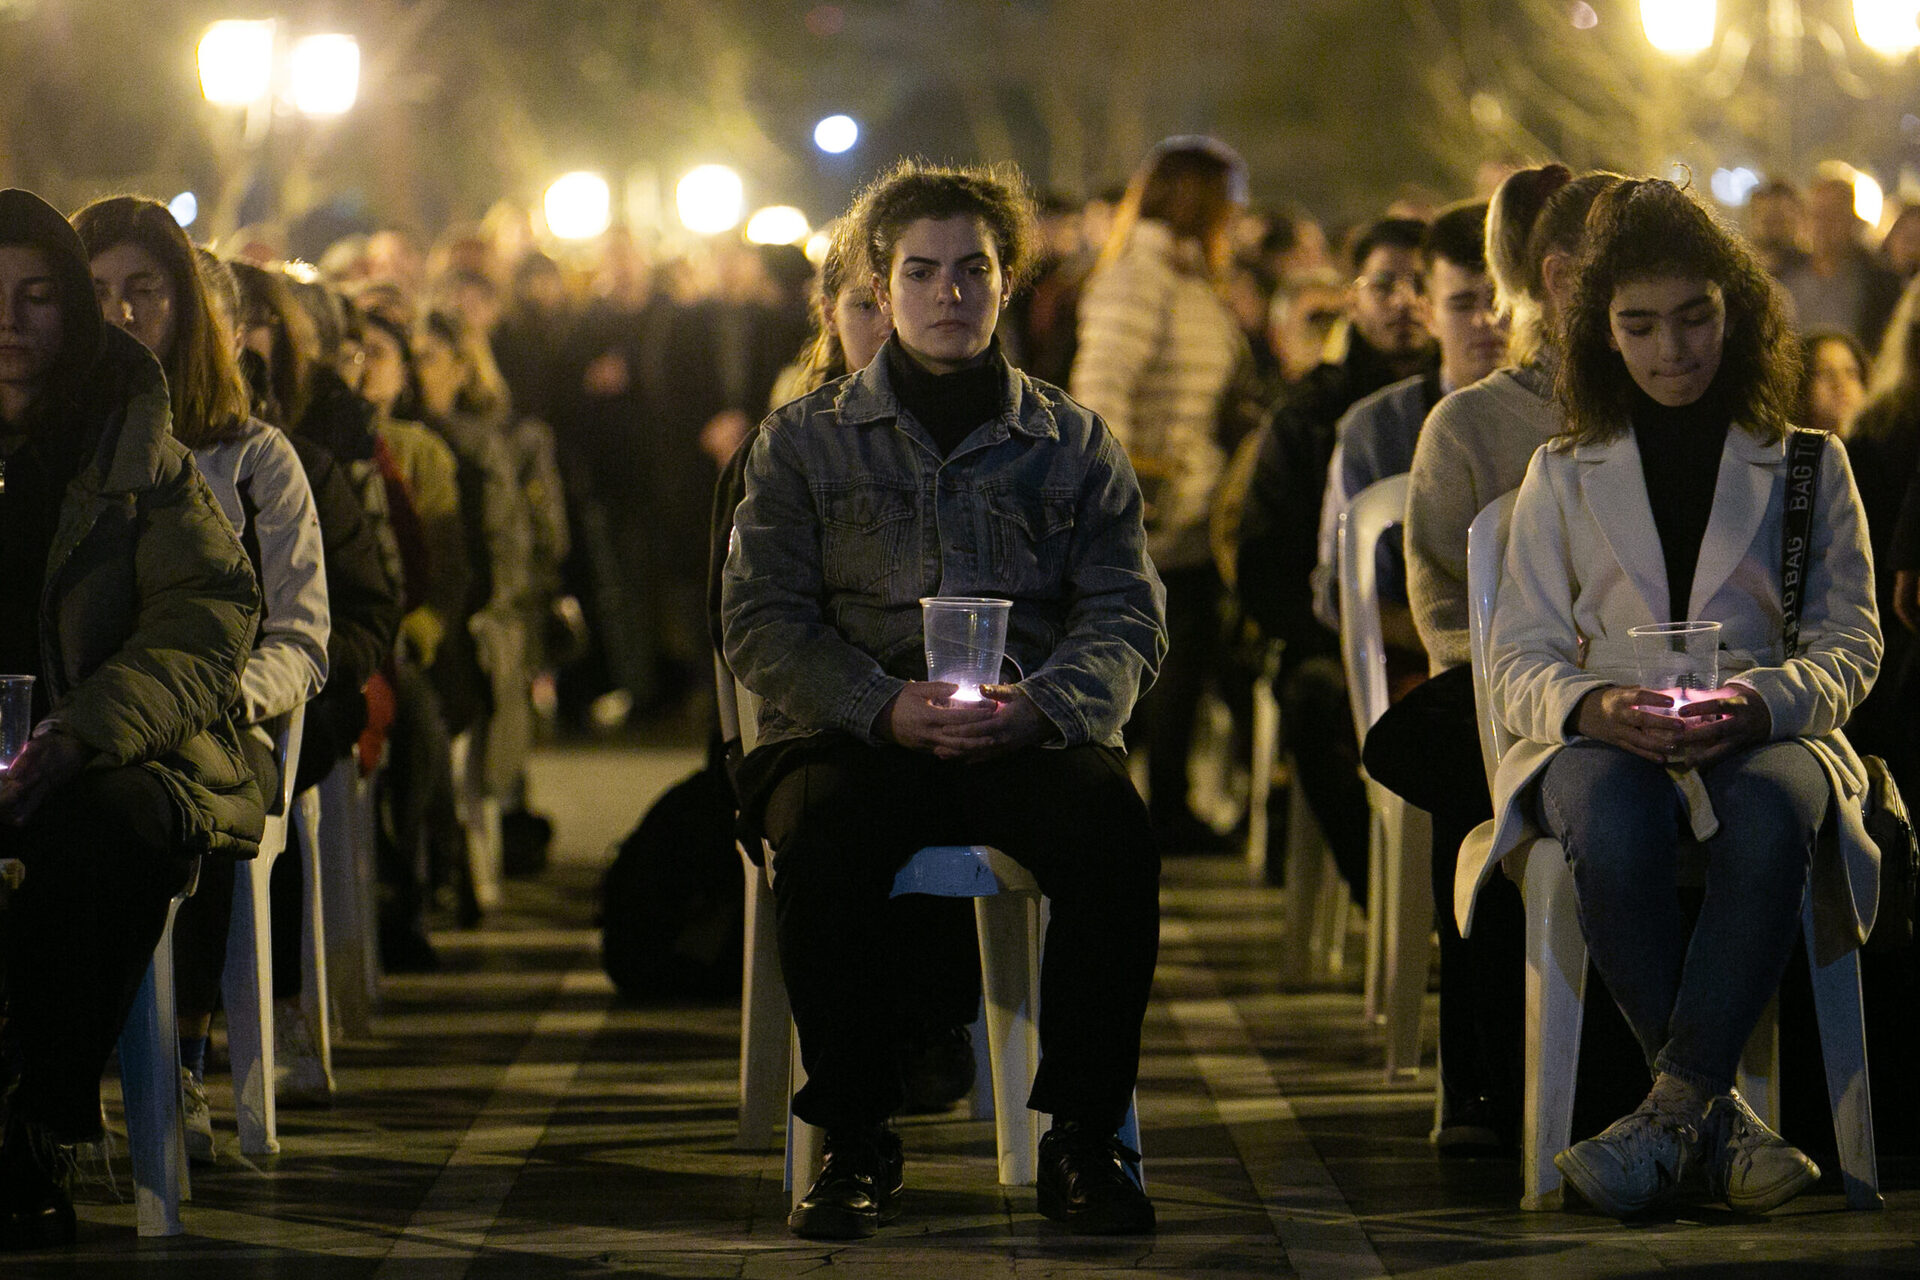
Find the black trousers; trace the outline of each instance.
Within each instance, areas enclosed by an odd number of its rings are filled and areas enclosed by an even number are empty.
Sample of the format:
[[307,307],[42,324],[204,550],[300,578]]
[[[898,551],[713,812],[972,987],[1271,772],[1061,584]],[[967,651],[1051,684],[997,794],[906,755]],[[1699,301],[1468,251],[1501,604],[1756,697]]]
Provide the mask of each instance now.
[[1196,566],[1160,571],[1167,596],[1168,649],[1153,686],[1141,698],[1127,729],[1128,746],[1145,748],[1147,756],[1148,804],[1156,826],[1178,821],[1189,815],[1190,763],[1197,714],[1207,685],[1219,669],[1224,648],[1220,604],[1223,586],[1211,562]]
[[1368,899],[1370,812],[1364,784],[1359,776],[1360,754],[1343,670],[1339,657],[1315,656],[1282,669],[1276,694],[1281,710],[1281,731],[1293,762],[1295,779],[1356,904],[1364,907]]
[[1431,868],[1441,958],[1440,1037],[1442,1086],[1449,1107],[1483,1097],[1516,1119],[1521,1092],[1525,917],[1518,886],[1501,874],[1488,879],[1478,894],[1473,936],[1462,939],[1451,908],[1460,844],[1475,825],[1493,815],[1480,751],[1469,666],[1459,666],[1422,683],[1376,721],[1365,742],[1364,762],[1369,776],[1433,816]]
[[1146,814],[1119,752],[1106,747],[1031,748],[979,765],[942,761],[928,754],[831,735],[785,757],[786,771],[768,781],[760,825],[775,850],[775,894],[781,961],[809,1081],[793,1101],[795,1115],[828,1130],[882,1121],[901,1105],[902,1089],[892,1053],[884,914],[894,874],[920,847],[978,842],[998,848],[1031,870],[1052,905],[1041,978],[1040,1063],[1028,1106],[1108,1132],[1125,1117],[1137,1076],[1141,1029],[1158,951],[1158,865]]
[[161,936],[169,900],[185,883],[190,861],[178,855],[178,822],[170,796],[154,775],[135,766],[90,771],[49,795],[25,826],[0,825],[0,856],[19,858],[27,868],[24,882],[0,920],[5,950],[5,1062],[19,1077],[10,1105],[66,1142],[91,1140],[100,1134],[99,1080]]
[[[236,885],[236,865],[225,859],[210,859],[204,863],[196,892],[182,904],[176,916],[174,934],[175,984],[178,1012],[184,1017],[210,1013],[219,1008]],[[277,800],[279,789],[279,768],[275,753],[252,732],[242,732],[240,745],[264,796]]]

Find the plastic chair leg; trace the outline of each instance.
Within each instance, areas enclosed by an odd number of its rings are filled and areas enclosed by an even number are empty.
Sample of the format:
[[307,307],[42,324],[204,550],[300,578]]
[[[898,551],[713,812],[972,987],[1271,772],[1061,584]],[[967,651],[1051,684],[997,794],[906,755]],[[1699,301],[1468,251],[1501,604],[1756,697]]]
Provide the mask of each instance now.
[[372,923],[363,914],[364,902],[355,847],[357,819],[353,806],[358,767],[350,757],[336,764],[321,782],[300,797],[295,816],[303,831],[303,846],[308,849],[308,869],[318,868],[312,880],[319,885],[324,910],[320,919],[327,972],[327,1015],[343,1037],[369,1036],[373,981],[367,971],[363,938],[372,937]]
[[[1363,1018],[1370,1026],[1385,1020],[1385,987],[1388,839],[1381,803],[1375,801],[1370,814],[1368,859],[1369,877],[1366,913],[1366,947],[1363,983]],[[1369,786],[1370,793],[1378,793],[1379,789]]]
[[181,1234],[180,1205],[191,1194],[182,1123],[181,1072],[178,1049],[172,954],[172,924],[179,898],[168,909],[166,925],[140,989],[119,1037],[118,1050],[135,1193],[137,1230],[140,1237],[163,1237]]
[[1540,840],[1527,855],[1522,887],[1527,909],[1525,1000],[1526,1031],[1522,1142],[1523,1210],[1555,1209],[1560,1201],[1561,1179],[1552,1158],[1570,1144],[1588,952],[1577,918],[1572,875],[1559,844]]
[[1256,678],[1252,685],[1251,749],[1248,797],[1248,830],[1245,854],[1250,877],[1257,881],[1264,875],[1269,839],[1268,801],[1272,790],[1278,749],[1279,719],[1278,704],[1269,678]]
[[790,1010],[779,963],[772,891],[761,868],[752,864],[743,854],[745,919],[743,947],[743,985],[741,1015],[740,1103],[735,1144],[738,1149],[763,1150],[787,1111],[790,1099],[784,1091],[789,1075]]
[[315,831],[320,827],[320,800],[317,787],[310,787],[295,798],[293,822],[301,834],[302,878],[302,1012],[309,1029],[328,1091],[334,1089],[330,1011],[332,1007],[330,977],[327,950],[326,897],[321,850]]
[[974,899],[982,962],[987,1028],[991,1055],[999,1180],[1002,1185],[1025,1185],[1036,1181],[1039,1131],[1036,1114],[1026,1106],[1026,1093],[1038,1064],[1039,953],[1042,930],[1039,902],[1031,896],[1005,893]]
[[1386,933],[1384,963],[1386,1039],[1385,1073],[1389,1082],[1420,1069],[1422,1016],[1433,949],[1434,906],[1430,868],[1432,832],[1430,815],[1396,797],[1387,815]]
[[1824,967],[1814,961],[1812,904],[1810,893],[1803,905],[1803,931],[1807,939],[1813,991],[1843,1181],[1849,1206],[1856,1209],[1879,1209],[1885,1205],[1879,1187],[1860,986],[1858,953],[1851,951]]
[[[271,931],[268,881],[273,857],[264,846],[259,857],[235,866],[236,886],[223,984],[231,1063],[241,1148],[248,1155],[274,1154],[279,1150],[275,1104]],[[283,819],[269,818],[269,829]]]

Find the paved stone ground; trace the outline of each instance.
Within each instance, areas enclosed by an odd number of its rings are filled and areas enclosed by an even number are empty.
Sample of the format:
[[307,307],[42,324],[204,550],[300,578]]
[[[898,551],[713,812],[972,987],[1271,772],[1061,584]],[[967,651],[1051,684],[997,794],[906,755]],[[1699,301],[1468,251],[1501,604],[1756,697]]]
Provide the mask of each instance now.
[[[598,966],[593,891],[608,843],[627,831],[655,793],[698,763],[691,752],[583,749],[542,753],[534,777],[535,801],[560,821],[555,863],[540,880],[510,882],[507,903],[480,930],[436,936],[447,965],[438,975],[388,979],[373,1038],[340,1047],[341,1097],[330,1112],[281,1112],[282,1155],[249,1163],[229,1144],[218,1169],[198,1175],[183,1238],[137,1242],[130,1205],[82,1205],[82,1243],[69,1253],[0,1259],[4,1276],[281,1277],[781,1277],[823,1273],[852,1277],[1097,1276],[1133,1272],[1186,1277],[1758,1277],[1787,1280],[1920,1275],[1920,1169],[1894,1160],[1883,1169],[1889,1207],[1880,1214],[1851,1214],[1829,1185],[1766,1220],[1707,1210],[1625,1227],[1582,1213],[1521,1214],[1512,1161],[1440,1163],[1427,1145],[1433,1072],[1392,1087],[1380,1078],[1380,1035],[1361,1025],[1357,990],[1278,991],[1279,896],[1225,859],[1168,862],[1162,952],[1139,1093],[1149,1182],[1162,1227],[1150,1240],[1090,1241],[1061,1234],[1034,1213],[1031,1190],[994,1185],[991,1125],[954,1115],[905,1122],[909,1185],[903,1218],[876,1240],[838,1247],[795,1241],[785,1231],[780,1153],[733,1151],[738,1011],[731,1005],[620,1006]],[[216,1120],[231,1125],[230,1098],[215,1088]]]

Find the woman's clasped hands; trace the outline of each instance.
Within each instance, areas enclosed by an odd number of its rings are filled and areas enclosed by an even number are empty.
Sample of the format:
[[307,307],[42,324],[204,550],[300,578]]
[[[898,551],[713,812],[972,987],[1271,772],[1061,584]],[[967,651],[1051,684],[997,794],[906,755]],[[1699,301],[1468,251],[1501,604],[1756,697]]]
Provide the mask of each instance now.
[[951,682],[913,681],[904,686],[877,719],[875,728],[883,738],[907,749],[928,751],[943,759],[981,761],[1041,742],[1049,724],[1030,699],[1014,685],[982,685],[980,701],[968,702],[951,701],[959,687]]
[[1771,716],[1758,694],[1743,685],[1730,684],[1676,708],[1670,694],[1634,686],[1611,686],[1591,691],[1581,699],[1575,714],[1575,729],[1580,735],[1608,743],[1655,763],[1695,768],[1707,767],[1730,754],[1771,739]]

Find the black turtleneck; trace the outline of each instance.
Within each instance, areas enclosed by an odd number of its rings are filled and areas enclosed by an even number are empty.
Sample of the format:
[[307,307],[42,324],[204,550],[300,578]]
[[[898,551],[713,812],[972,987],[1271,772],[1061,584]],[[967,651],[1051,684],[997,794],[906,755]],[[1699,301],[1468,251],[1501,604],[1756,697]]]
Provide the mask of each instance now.
[[902,407],[929,433],[944,458],[977,428],[1000,413],[1005,400],[1004,365],[996,336],[978,363],[951,373],[937,374],[922,368],[906,351],[895,337],[884,346],[889,381]]
[[[66,487],[80,467],[84,450],[76,436],[47,423],[44,396],[20,425],[0,421],[0,519],[0,611],[0,673],[40,675],[42,670],[39,636],[40,599]],[[36,682],[33,701],[35,720],[50,711],[50,692]]]
[[1686,621],[1692,582],[1713,503],[1722,453],[1732,417],[1716,382],[1700,400],[1686,406],[1665,407],[1635,386],[1630,409],[1634,435],[1641,456],[1644,482],[1663,553],[1669,586],[1669,621]]

